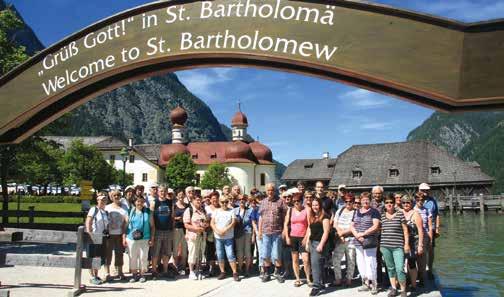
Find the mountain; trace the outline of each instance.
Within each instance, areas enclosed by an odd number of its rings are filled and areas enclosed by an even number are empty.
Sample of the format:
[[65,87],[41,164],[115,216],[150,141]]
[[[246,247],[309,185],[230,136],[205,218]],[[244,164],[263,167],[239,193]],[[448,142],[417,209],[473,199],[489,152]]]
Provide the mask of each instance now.
[[135,144],[150,143],[171,143],[171,123],[169,119],[169,112],[177,106],[181,106],[188,112],[187,128],[189,141],[225,141],[226,137],[222,132],[220,125],[210,109],[205,103],[188,91],[181,83],[175,74],[167,74],[134,82],[97,97],[72,111],[69,115],[57,120],[47,128],[51,131],[53,125],[67,127],[56,132],[61,136],[88,136],[109,135],[116,136],[124,140],[129,137],[133,137]]
[[428,140],[439,146],[443,147],[455,155],[466,161],[475,161],[479,163],[483,171],[496,179],[493,189],[493,193],[500,193],[504,192],[504,115],[504,111],[497,111],[493,112],[478,112],[454,114],[447,114],[436,112],[421,125],[410,132],[407,138],[409,140]]
[[0,11],[10,7],[21,21],[22,21],[23,25],[22,27],[13,31],[8,33],[8,37],[12,40],[17,44],[25,47],[26,51],[30,56],[44,49],[44,45],[40,41],[33,31],[24,21],[22,17],[19,13],[14,6],[7,4],[4,0],[0,0]]

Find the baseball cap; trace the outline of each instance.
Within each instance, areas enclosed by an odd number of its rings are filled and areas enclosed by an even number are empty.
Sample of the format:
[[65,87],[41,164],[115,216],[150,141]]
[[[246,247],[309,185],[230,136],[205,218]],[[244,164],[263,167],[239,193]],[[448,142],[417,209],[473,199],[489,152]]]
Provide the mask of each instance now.
[[430,190],[430,186],[426,183],[421,183],[419,186],[419,190]]
[[279,186],[278,189],[284,189],[282,188],[287,189],[287,185],[283,184]]
[[127,192],[131,190],[132,191],[136,190],[135,189],[135,187],[131,185],[130,185],[125,188],[125,192]]
[[149,184],[149,188],[157,188],[160,186],[156,183],[154,182]]
[[346,185],[342,184],[341,184],[339,185],[338,186],[338,190],[345,189],[346,189]]
[[173,194],[174,192],[174,190],[172,188],[168,188],[167,193],[169,194]]

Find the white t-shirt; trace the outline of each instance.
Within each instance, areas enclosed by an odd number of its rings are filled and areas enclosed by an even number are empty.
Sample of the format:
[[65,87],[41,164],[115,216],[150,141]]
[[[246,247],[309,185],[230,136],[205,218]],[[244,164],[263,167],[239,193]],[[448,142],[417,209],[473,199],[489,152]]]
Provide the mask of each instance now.
[[110,204],[105,207],[105,209],[108,213],[109,225],[109,233],[112,235],[119,235],[123,234],[123,231],[122,227],[125,220],[128,215],[127,211],[122,207],[117,208],[112,206],[112,204]]
[[92,233],[102,234],[103,232],[107,227],[109,223],[108,216],[106,211],[98,208],[99,207],[94,207],[89,210],[89,211],[87,216],[92,218]]
[[[217,209],[213,214],[213,219],[215,220],[215,224],[217,228],[222,230],[230,224],[231,224],[233,218],[236,218],[232,209],[225,210],[221,209]],[[234,236],[234,229],[230,228],[225,234],[224,236],[221,236],[214,232],[215,238],[220,239],[232,239]]]

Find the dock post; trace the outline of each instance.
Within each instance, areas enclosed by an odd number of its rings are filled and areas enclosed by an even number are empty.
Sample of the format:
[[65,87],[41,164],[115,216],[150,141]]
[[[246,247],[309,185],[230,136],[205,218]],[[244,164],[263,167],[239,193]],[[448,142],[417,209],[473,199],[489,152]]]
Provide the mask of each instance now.
[[74,279],[74,286],[72,290],[68,294],[69,297],[77,296],[84,292],[85,288],[81,287],[82,262],[84,245],[84,226],[79,226],[77,232],[76,253]]
[[450,194],[449,197],[449,207],[450,215],[454,214],[453,213],[453,195]]
[[457,194],[457,203],[458,211],[461,215],[463,212],[463,206],[461,202],[461,199],[460,194]]
[[27,207],[29,208],[29,224],[34,224],[35,210],[35,206],[31,206]]
[[485,211],[484,206],[485,206],[484,203],[484,198],[483,194],[480,194],[479,197],[479,201],[480,213],[483,214],[484,214]]

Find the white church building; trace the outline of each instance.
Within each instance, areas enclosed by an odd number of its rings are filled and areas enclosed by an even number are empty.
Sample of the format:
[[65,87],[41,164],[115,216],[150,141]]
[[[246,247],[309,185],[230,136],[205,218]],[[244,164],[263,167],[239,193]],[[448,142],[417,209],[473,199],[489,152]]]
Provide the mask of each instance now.
[[165,179],[165,168],[175,154],[180,153],[189,154],[197,167],[197,173],[196,184],[198,185],[209,164],[217,162],[225,165],[227,169],[233,184],[239,185],[243,192],[248,193],[254,187],[261,191],[265,191],[265,185],[270,182],[276,182],[275,175],[275,165],[273,161],[272,152],[268,147],[258,141],[247,142],[245,138],[248,121],[246,115],[239,111],[234,115],[231,122],[232,132],[232,141],[222,142],[187,142],[186,137],[187,133],[185,125],[187,114],[183,108],[178,107],[170,112],[170,119],[172,123],[172,144],[146,144],[134,145],[131,138],[127,144],[114,136],[80,137],[48,136],[43,138],[60,143],[66,149],[74,139],[80,139],[86,144],[95,146],[103,155],[104,159],[119,170],[123,169],[124,161],[120,151],[127,148],[128,154],[126,160],[126,172],[133,175],[133,184],[148,187],[150,183],[169,184]]

